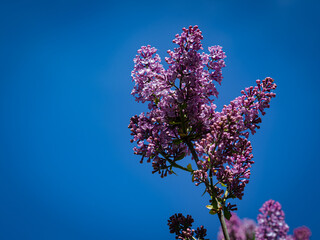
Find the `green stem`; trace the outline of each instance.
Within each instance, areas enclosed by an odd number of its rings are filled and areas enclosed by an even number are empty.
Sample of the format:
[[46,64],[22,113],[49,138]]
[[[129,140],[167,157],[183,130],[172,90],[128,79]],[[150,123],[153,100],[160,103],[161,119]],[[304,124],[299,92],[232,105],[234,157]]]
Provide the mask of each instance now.
[[226,224],[225,219],[222,213],[222,211],[220,211],[219,210],[218,215],[222,229],[223,230],[224,238],[226,240],[230,240],[229,234],[228,233]]
[[176,163],[169,159],[167,159],[170,164],[174,167],[187,171],[192,173],[193,171],[194,170],[190,170]]
[[186,140],[186,143],[189,148],[194,159],[197,165],[198,169],[202,169],[202,167],[203,166],[199,165],[198,164],[199,159],[195,150],[193,144],[190,140]]
[[173,161],[169,158],[163,153],[160,153],[172,166],[178,168],[189,172],[193,172],[193,170],[190,170],[180,165]]

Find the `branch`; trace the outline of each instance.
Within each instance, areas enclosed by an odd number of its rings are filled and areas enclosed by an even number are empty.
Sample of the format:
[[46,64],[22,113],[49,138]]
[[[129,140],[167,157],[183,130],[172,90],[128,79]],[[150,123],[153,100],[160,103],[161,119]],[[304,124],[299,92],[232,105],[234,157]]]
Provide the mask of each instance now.
[[180,165],[173,161],[168,157],[167,156],[165,153],[161,152],[160,153],[171,165],[171,166],[187,171],[192,173],[193,171],[194,170],[190,170]]

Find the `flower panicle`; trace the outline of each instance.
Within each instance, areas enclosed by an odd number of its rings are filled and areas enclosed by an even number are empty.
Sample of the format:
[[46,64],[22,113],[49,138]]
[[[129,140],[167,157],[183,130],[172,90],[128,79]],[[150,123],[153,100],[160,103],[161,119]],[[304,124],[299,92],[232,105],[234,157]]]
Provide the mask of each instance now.
[[[203,48],[201,41],[204,37],[198,26],[191,26],[187,28],[183,28],[182,33],[176,35],[173,41],[176,45],[175,49],[168,51],[169,57],[164,58],[169,68],[164,68],[156,49],[150,45],[141,47],[138,51],[138,55],[134,59],[134,67],[131,74],[134,85],[132,94],[138,102],[148,102],[148,112],[133,116],[130,120],[129,127],[132,137],[131,142],[136,142],[134,153],[141,156],[141,162],[147,161],[152,163],[153,173],[159,173],[162,178],[173,173],[173,168],[177,167],[191,172],[196,185],[205,185],[207,193],[218,198],[227,208],[226,200],[235,198],[242,199],[245,187],[248,183],[251,175],[250,169],[253,163],[252,147],[248,137],[256,132],[261,122],[261,115],[265,115],[265,109],[269,108],[271,99],[276,96],[274,92],[276,85],[271,78],[256,81],[256,86],[247,88],[241,92],[241,96],[231,101],[229,105],[224,106],[221,112],[216,111],[216,106],[213,102],[218,95],[216,84],[222,84],[222,70],[225,66],[225,61],[226,56],[221,47],[217,45],[208,48],[208,53],[199,53]],[[198,169],[193,170],[180,165],[179,161],[189,155],[195,160]]]

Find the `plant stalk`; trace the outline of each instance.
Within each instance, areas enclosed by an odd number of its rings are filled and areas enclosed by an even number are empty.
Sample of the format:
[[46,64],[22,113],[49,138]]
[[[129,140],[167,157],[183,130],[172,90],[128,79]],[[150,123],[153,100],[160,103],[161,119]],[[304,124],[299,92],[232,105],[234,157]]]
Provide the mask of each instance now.
[[224,218],[223,214],[221,210],[219,213],[218,211],[218,215],[222,229],[223,230],[224,238],[226,240],[230,240],[229,234],[228,233],[226,224],[225,220],[225,216]]

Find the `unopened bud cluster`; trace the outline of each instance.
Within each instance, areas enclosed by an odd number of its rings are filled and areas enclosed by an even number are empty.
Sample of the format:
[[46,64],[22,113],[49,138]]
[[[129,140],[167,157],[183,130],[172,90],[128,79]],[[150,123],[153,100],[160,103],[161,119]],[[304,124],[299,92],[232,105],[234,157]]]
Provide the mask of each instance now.
[[194,221],[192,217],[189,215],[186,217],[180,213],[174,215],[169,218],[168,223],[169,228],[170,232],[176,234],[176,239],[186,240],[190,240],[195,238],[199,240],[205,240],[204,238],[207,234],[206,235],[207,230],[202,226],[198,227],[196,230],[192,229],[191,228]]

